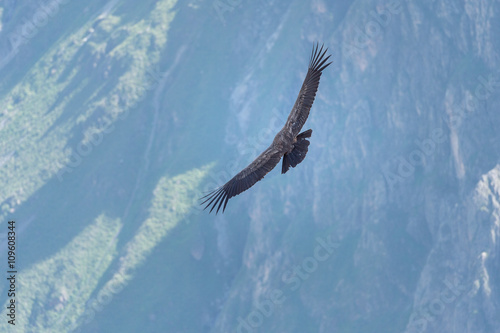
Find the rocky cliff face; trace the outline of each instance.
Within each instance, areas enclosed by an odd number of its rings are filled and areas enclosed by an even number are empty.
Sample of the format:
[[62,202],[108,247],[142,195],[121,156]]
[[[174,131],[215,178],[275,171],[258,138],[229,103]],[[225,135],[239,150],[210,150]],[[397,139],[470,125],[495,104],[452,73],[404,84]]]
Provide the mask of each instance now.
[[[499,248],[500,224],[500,38],[498,1],[324,1],[158,1],[138,3],[134,1],[53,2],[50,13],[34,2],[0,4],[1,132],[3,145],[1,214],[6,218],[27,221],[22,231],[25,272],[21,274],[30,301],[24,316],[25,331],[63,331],[68,325],[89,332],[124,331],[217,332],[500,332]],[[276,169],[251,190],[231,200],[224,216],[202,213],[195,202],[201,191],[227,181],[267,146],[286,119],[302,83],[313,41],[324,42],[332,54],[333,63],[324,74],[306,128],[314,129],[306,160],[282,177]],[[36,28],[28,37],[23,34],[30,24]],[[93,142],[88,154],[80,148]],[[58,272],[47,269],[58,261]],[[72,285],[60,276],[73,276]],[[42,11],[50,18],[41,24]]]
[[[308,124],[314,130],[311,147],[306,163],[277,185],[257,188],[250,210],[250,241],[243,255],[246,268],[252,272],[232,292],[229,301],[247,305],[242,299],[252,299],[252,306],[237,312],[244,319],[238,323],[242,331],[254,326],[264,331],[447,332],[499,332],[499,292],[494,281],[498,280],[498,170],[500,120],[497,113],[500,95],[499,38],[493,26],[500,9],[498,2],[472,2],[356,1],[347,8],[323,1],[313,1],[301,22],[300,34],[308,41],[323,40],[333,49],[335,67],[322,78],[318,97]],[[340,246],[327,262],[312,261],[317,236],[333,235]],[[216,325],[222,332],[235,324],[234,308],[225,308]],[[287,269],[302,282],[296,290],[289,290],[287,281]],[[275,290],[284,291],[288,300],[268,303]],[[280,204],[268,204],[273,194],[280,193]],[[293,21],[287,13],[280,26],[293,25]],[[291,88],[282,95],[295,97]],[[236,116],[244,115],[244,108],[239,107]],[[279,229],[272,226],[284,218]],[[265,307],[272,303],[274,312]],[[247,95],[244,100],[256,101]]]

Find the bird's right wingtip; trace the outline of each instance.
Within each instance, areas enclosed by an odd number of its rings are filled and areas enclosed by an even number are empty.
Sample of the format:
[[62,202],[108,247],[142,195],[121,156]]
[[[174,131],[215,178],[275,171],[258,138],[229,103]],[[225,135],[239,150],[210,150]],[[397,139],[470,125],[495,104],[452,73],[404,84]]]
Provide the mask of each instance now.
[[325,56],[328,50],[328,48],[324,48],[324,42],[320,48],[319,46],[319,42],[316,42],[316,45],[313,44],[313,48],[309,65],[309,68],[320,72],[322,71],[329,66],[332,62],[330,62],[325,65],[325,63],[331,56],[332,55],[328,55],[325,59]]

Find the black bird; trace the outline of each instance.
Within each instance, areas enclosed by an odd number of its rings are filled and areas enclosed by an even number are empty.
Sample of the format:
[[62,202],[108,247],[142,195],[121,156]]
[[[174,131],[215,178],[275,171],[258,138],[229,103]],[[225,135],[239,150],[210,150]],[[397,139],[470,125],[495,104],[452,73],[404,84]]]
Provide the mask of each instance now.
[[307,119],[317,91],[322,71],[329,66],[332,62],[326,63],[330,56],[324,57],[328,49],[323,50],[323,45],[318,51],[319,45],[317,44],[312,51],[307,74],[292,110],[283,128],[278,132],[270,146],[263,152],[248,166],[222,186],[200,199],[205,199],[201,204],[203,205],[208,202],[205,209],[212,205],[210,212],[217,206],[216,215],[224,202],[222,213],[224,212],[229,199],[247,190],[261,179],[277,165],[283,156],[282,174],[286,173],[290,167],[294,167],[304,160],[310,143],[307,139],[311,137],[312,131],[313,130],[309,129],[299,134],[299,133]]

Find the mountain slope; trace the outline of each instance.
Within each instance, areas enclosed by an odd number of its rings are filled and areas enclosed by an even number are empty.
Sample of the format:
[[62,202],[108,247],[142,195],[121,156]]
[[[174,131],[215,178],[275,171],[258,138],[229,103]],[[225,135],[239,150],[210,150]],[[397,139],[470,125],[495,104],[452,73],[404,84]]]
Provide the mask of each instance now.
[[[0,5],[0,138],[1,222],[0,243],[6,244],[6,220],[16,219],[19,257],[19,330],[29,332],[111,332],[436,332],[498,332],[499,290],[499,147],[500,31],[495,27],[500,8],[497,1],[357,1],[342,3],[321,0],[236,2],[195,0],[186,2],[113,0],[80,3],[58,2],[43,25],[40,20],[46,10],[36,1],[6,1]],[[224,183],[267,147],[288,116],[306,72],[311,48],[314,41],[324,42],[333,54],[333,64],[325,71],[306,128],[314,129],[308,155],[301,165],[284,175],[272,171],[256,187],[232,199],[223,215],[214,216],[203,212],[196,201],[204,192]],[[36,27],[28,36],[29,23]]]

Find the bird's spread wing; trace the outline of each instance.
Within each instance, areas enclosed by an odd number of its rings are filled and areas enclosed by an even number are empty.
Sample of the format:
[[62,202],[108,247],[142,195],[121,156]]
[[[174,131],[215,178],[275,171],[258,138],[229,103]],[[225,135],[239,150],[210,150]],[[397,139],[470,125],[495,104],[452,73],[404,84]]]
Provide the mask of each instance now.
[[[243,192],[248,189],[260,180],[278,164],[283,154],[284,153],[273,144],[257,157],[254,161],[225,184],[203,197],[202,205],[206,204],[205,209],[211,206],[210,213],[217,206],[216,214],[222,206],[223,213],[229,199]],[[296,138],[302,127],[306,121],[315,98],[322,72],[331,63],[326,63],[330,56],[325,57],[327,49],[323,50],[323,45],[318,51],[319,45],[317,44],[313,49],[307,74],[298,97],[284,127],[290,129]]]
[[243,192],[248,189],[260,180],[278,164],[282,155],[279,150],[272,145],[263,152],[248,166],[231,179],[224,185],[213,191],[204,197],[205,201],[201,203],[202,205],[208,202],[205,209],[212,205],[210,212],[218,205],[216,213],[218,212],[224,202],[223,213],[229,199]]
[[328,49],[323,50],[323,46],[318,51],[318,43],[315,48],[313,48],[307,74],[293,108],[287,120],[285,127],[287,128],[291,127],[293,135],[297,136],[307,119],[317,91],[322,71],[332,63],[330,62],[325,64],[330,57],[331,56],[324,57]]

